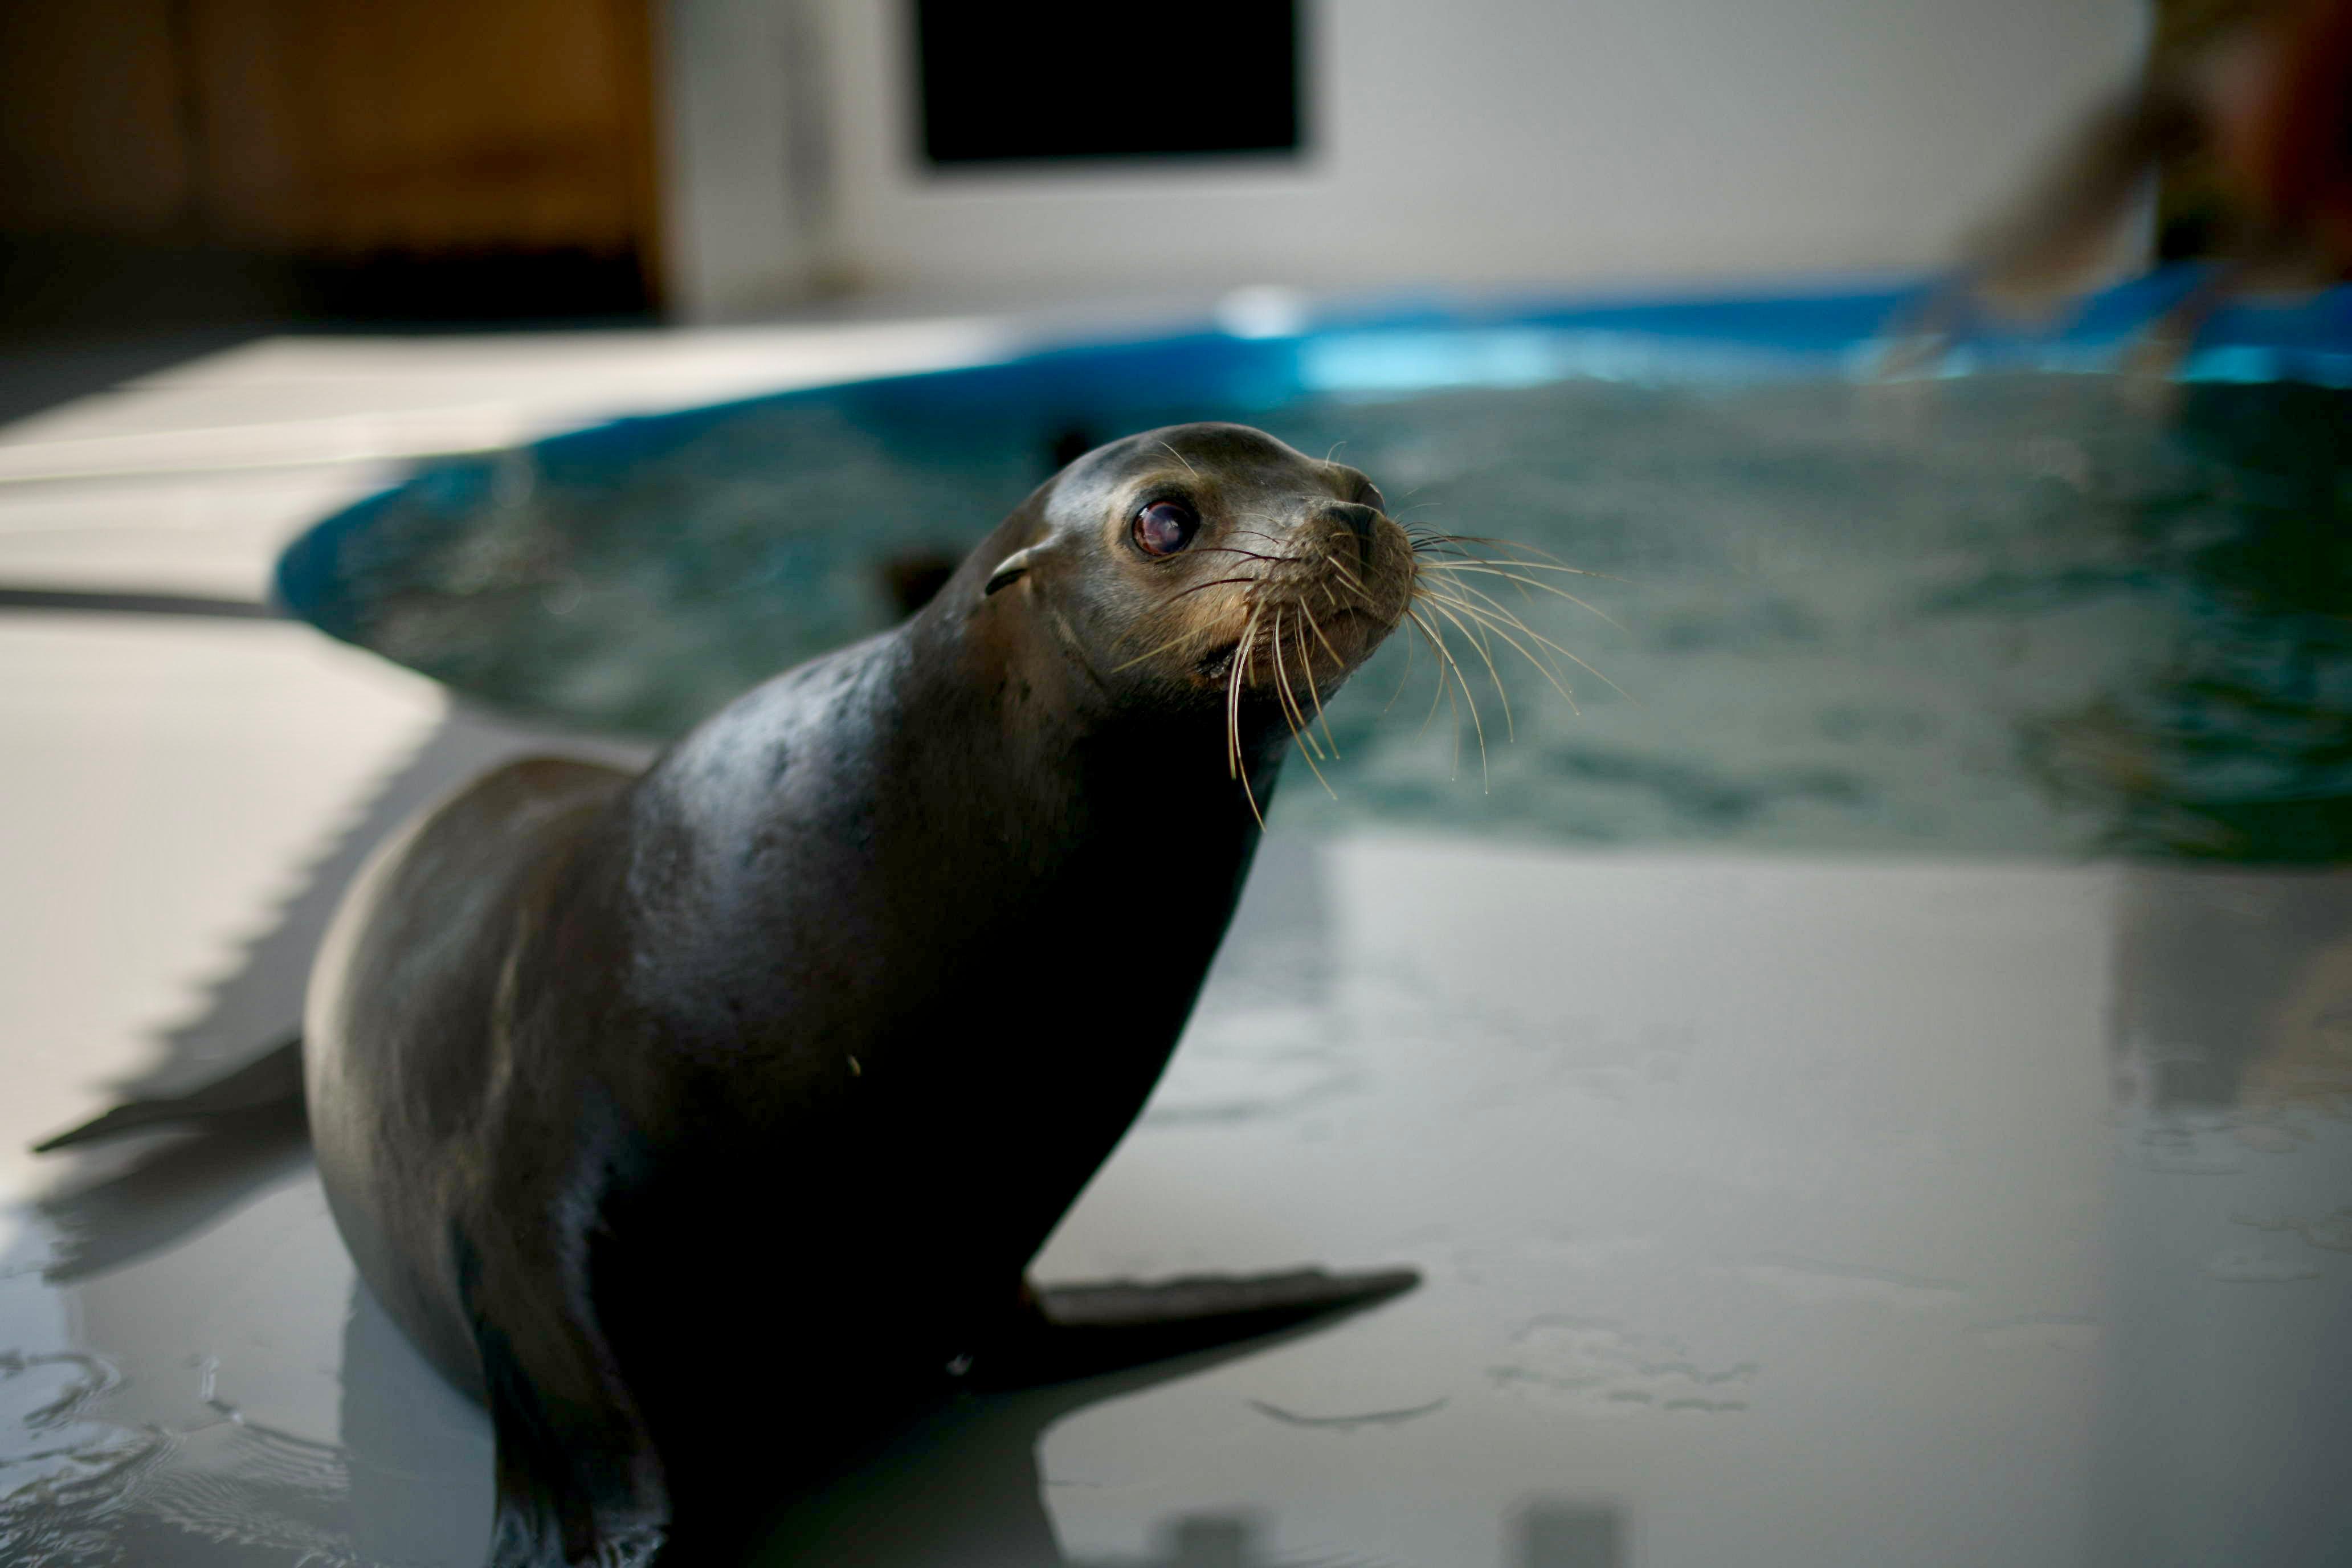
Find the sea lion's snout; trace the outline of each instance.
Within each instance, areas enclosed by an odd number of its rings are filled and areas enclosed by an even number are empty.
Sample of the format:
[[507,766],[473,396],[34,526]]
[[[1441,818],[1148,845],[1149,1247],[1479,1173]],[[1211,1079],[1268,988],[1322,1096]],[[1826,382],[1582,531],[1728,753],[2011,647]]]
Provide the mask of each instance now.
[[1361,648],[1349,662],[1349,668],[1361,662],[1403,619],[1412,593],[1414,548],[1404,529],[1386,514],[1376,489],[1362,482],[1357,488],[1371,499],[1329,502],[1313,507],[1311,533],[1321,541],[1317,566],[1321,581],[1307,585],[1301,598],[1310,605],[1319,596],[1364,638]]
[[[1365,661],[1402,619],[1411,591],[1412,549],[1404,531],[1374,504],[1325,494],[1289,494],[1244,514],[1222,542],[1210,542],[1203,552],[1208,587],[1182,586],[1187,614],[1221,628],[1232,657],[1214,660],[1203,672],[1223,685],[1238,665],[1240,689],[1287,704],[1293,689],[1303,699],[1328,694]],[[1370,490],[1342,469],[1333,488]]]
[[1377,526],[1385,519],[1378,508],[1361,503],[1339,502],[1327,509],[1326,517],[1336,521],[1356,537],[1360,564],[1368,571],[1372,565]]

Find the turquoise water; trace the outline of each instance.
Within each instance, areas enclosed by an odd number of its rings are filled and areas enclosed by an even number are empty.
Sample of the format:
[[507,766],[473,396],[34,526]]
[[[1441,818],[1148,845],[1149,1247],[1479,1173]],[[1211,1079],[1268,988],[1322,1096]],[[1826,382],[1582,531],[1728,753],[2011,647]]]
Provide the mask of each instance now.
[[354,638],[496,706],[593,730],[673,735],[769,673],[890,623],[889,563],[965,549],[1051,470],[1055,447],[1182,417],[1238,416],[1370,472],[1407,521],[1508,539],[1596,574],[1570,584],[1591,609],[1538,597],[1520,613],[1622,690],[1580,671],[1571,709],[1528,670],[1504,668],[1514,741],[1493,690],[1475,686],[1487,742],[1484,767],[1466,711],[1431,709],[1433,661],[1397,637],[1330,711],[1342,759],[1328,768],[1336,800],[1294,768],[1277,810],[1298,825],[1376,822],[1608,844],[1684,841],[1778,848],[2140,855],[2315,863],[2352,858],[2352,407],[2346,393],[2282,383],[2177,386],[2152,410],[2147,385],[2103,375],[2011,373],[1888,385],[1834,379],[1652,386],[1593,379],[1393,396],[1310,396],[1248,409],[1133,399],[1097,426],[975,405],[931,426],[860,416],[854,403],[785,400],[720,411],[682,441],[592,461],[525,450],[446,467],[396,493],[335,546]]

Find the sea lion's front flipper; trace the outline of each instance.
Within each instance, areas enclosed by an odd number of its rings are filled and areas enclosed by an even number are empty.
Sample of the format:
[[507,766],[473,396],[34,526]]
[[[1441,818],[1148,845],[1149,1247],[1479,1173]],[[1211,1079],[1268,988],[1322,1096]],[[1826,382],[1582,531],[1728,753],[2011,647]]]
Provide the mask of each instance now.
[[1411,1268],[1338,1274],[1305,1269],[1255,1276],[1194,1276],[1151,1283],[1123,1281],[1028,1289],[1013,1328],[977,1359],[973,1374],[988,1387],[1020,1387],[1093,1376],[1291,1329],[1317,1319],[1360,1310],[1415,1288],[1422,1277]]

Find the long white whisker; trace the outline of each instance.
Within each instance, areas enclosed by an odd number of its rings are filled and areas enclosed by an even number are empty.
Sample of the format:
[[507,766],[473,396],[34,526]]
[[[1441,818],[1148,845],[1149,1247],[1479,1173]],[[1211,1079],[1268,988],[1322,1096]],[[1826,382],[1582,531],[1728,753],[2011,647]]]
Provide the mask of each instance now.
[[1445,678],[1444,663],[1438,652],[1442,645],[1433,629],[1414,611],[1409,607],[1405,613],[1433,647],[1433,657],[1439,658],[1437,689],[1433,690],[1432,705],[1416,736],[1425,733],[1435,714],[1445,690]]
[[[1516,612],[1470,584],[1447,583],[1442,590],[1433,585],[1425,585],[1421,591],[1433,597],[1441,597],[1459,608],[1476,615],[1480,622],[1499,634],[1506,628],[1514,629],[1553,648],[1558,646],[1533,630]],[[1566,679],[1548,660],[1538,660],[1523,647],[1519,650],[1540,668]]]
[[[1581,713],[1569,684],[1552,666],[1517,640],[1508,630],[1488,614],[1462,601],[1454,601],[1454,607],[1486,625],[1491,632],[1521,654],[1569,703],[1572,712]],[[1522,625],[1517,628],[1530,637],[1538,636]]]
[[[1514,621],[1519,630],[1543,647],[1583,669],[1630,702],[1640,703],[1622,688],[1590,663],[1514,617]],[[1478,592],[1467,584],[1458,584],[1473,593]]]
[[[1325,740],[1330,757],[1339,761],[1340,753],[1322,704],[1311,664],[1311,651],[1305,643],[1305,632],[1297,634],[1302,659],[1302,669],[1315,706],[1317,719],[1322,724]],[[1343,673],[1347,665],[1331,646],[1307,607],[1301,604],[1298,607],[1303,617],[1333,657],[1339,668]]]
[[1428,571],[1453,574],[1476,574],[1508,578],[1525,587],[1531,587],[1552,594],[1592,614],[1621,632],[1625,629],[1621,623],[1591,604],[1552,584],[1523,577],[1517,573],[1504,570],[1484,562],[1459,561],[1436,561],[1423,563]]
[[[1445,666],[1453,673],[1454,687],[1458,689],[1463,705],[1468,708],[1479,747],[1482,773],[1482,789],[1491,789],[1482,720],[1464,673],[1440,634],[1434,637],[1436,651]],[[1458,773],[1458,724],[1457,721],[1457,757],[1456,769]]]
[[1489,651],[1476,632],[1441,602],[1433,600],[1433,607],[1460,628],[1480,654],[1487,668],[1506,719],[1507,740],[1516,742],[1515,725],[1507,693]]
[[1273,649],[1277,687],[1288,710],[1286,716],[1292,725],[1294,740],[1299,743],[1300,753],[1318,780],[1335,801],[1337,795],[1317,763],[1317,748],[1310,730],[1303,725],[1303,713],[1297,704],[1295,695],[1289,689],[1281,654],[1281,615],[1278,611],[1274,630]]

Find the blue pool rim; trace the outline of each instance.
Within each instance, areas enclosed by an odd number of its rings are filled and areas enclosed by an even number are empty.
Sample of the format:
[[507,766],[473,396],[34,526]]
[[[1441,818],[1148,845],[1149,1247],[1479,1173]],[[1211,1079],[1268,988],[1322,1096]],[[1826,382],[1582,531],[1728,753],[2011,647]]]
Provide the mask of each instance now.
[[[615,468],[667,452],[748,408],[828,404],[868,427],[949,429],[977,417],[1032,417],[1043,429],[1073,425],[1101,428],[1099,411],[1136,405],[1140,386],[1153,407],[1194,407],[1202,417],[1244,418],[1311,396],[1382,400],[1459,387],[1519,388],[1587,378],[1661,384],[1870,375],[1884,350],[1886,324],[1933,284],[1716,298],[1309,308],[1264,331],[1210,331],[1042,347],[986,363],[813,386],[596,424],[529,445],[541,473]],[[2179,373],[2184,380],[2352,386],[2352,286],[2285,305],[2234,303],[2213,315]],[[1971,331],[1926,374],[1939,377],[2006,370],[2109,374],[2143,328],[2198,285],[2201,269],[2175,267],[2095,294],[2045,328]],[[339,569],[346,547],[409,488],[455,466],[484,462],[477,453],[425,461],[409,479],[326,517],[296,538],[279,556],[273,585],[280,608],[344,640],[359,641],[359,611]]]

